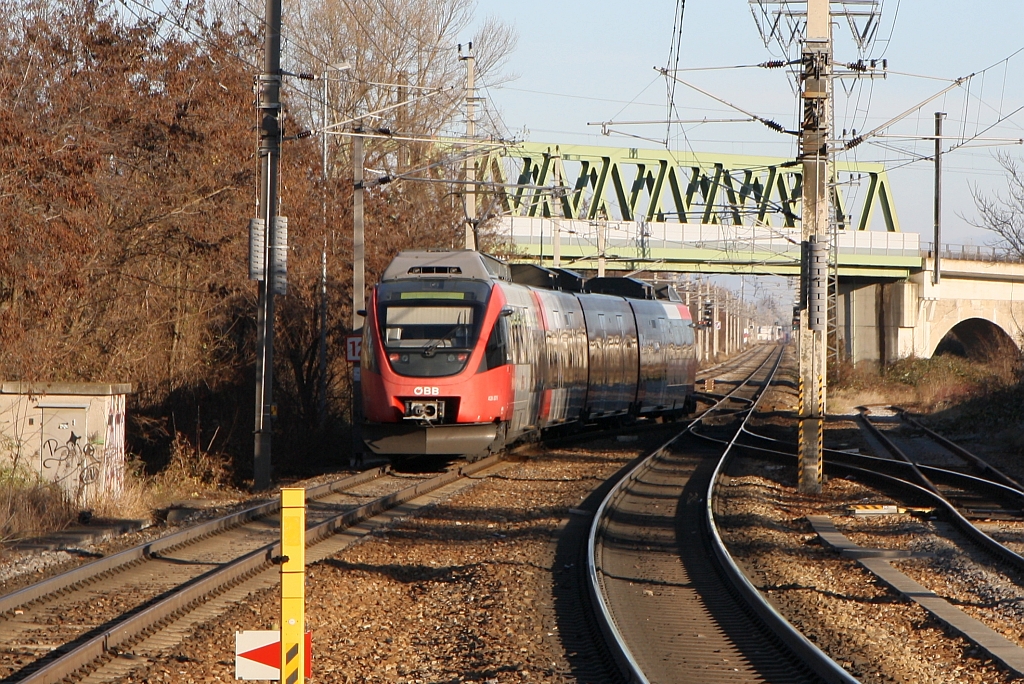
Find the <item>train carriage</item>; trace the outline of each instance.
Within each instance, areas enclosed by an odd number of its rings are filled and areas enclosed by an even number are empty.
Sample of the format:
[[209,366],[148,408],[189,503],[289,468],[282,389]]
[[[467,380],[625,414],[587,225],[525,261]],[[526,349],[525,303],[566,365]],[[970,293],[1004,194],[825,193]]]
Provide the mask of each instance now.
[[677,415],[694,409],[693,386],[696,367],[689,310],[679,302],[653,300],[653,290],[639,281],[618,278],[592,279],[585,284],[576,274],[532,267],[516,267],[516,278],[507,264],[478,252],[465,250],[446,252],[403,252],[394,259],[373,291],[366,314],[362,359],[363,433],[367,448],[381,454],[478,454],[497,449],[524,436],[561,425],[651,415]]

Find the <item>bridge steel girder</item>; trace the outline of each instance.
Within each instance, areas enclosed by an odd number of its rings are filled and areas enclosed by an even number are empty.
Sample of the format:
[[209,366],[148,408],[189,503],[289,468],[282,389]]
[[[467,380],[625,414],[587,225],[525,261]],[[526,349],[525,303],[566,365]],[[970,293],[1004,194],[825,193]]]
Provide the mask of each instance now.
[[[632,221],[642,217],[649,221],[699,222],[708,224],[798,226],[801,209],[802,168],[791,159],[758,156],[681,152],[666,150],[530,143],[521,143],[490,152],[481,183],[501,184],[499,203],[507,216]],[[882,164],[836,162],[831,197],[840,229],[853,224],[860,230],[869,230],[876,206],[880,208],[887,232],[901,231],[886,170]],[[868,179],[868,187],[853,214],[846,214],[848,204],[842,190],[842,176]]]
[[[508,244],[514,254],[512,261],[540,264],[544,266],[559,265],[579,270],[596,270],[602,257],[607,271],[687,272],[792,276],[799,275],[801,260],[801,232],[799,228],[667,222],[571,219],[506,215],[495,224],[496,237]],[[841,278],[853,277],[901,280],[922,269],[923,259],[918,234],[874,231],[840,231],[836,237],[837,274]],[[554,265],[554,238],[558,235],[560,263]]]

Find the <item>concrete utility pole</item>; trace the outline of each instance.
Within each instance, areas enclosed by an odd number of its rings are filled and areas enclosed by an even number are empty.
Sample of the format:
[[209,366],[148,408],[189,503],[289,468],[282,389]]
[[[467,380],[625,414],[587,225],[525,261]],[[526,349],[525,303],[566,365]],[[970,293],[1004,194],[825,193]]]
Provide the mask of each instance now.
[[[352,298],[352,334],[362,334],[364,320],[360,313],[365,310],[365,264],[364,233],[364,140],[361,126],[354,131],[352,138],[353,175],[353,253]],[[352,458],[361,458],[364,448],[361,430],[362,421],[361,366],[357,363],[352,365]]]
[[[475,59],[472,42],[468,42],[468,54],[462,55],[462,45],[459,46],[459,59],[467,63],[466,111],[467,115],[467,139],[475,138]],[[469,184],[465,195],[466,217],[465,242],[466,249],[477,249],[476,202],[476,188],[475,184]],[[476,181],[476,163],[472,155],[473,150],[469,147],[464,164],[465,177],[467,181]]]
[[363,326],[363,317],[358,313],[365,309],[365,271],[364,260],[365,256],[364,237],[364,141],[359,127],[352,137],[353,179],[353,289],[352,329],[354,334],[360,332]]
[[263,260],[256,269],[251,269],[258,280],[258,324],[254,445],[254,489],[267,490],[271,483],[271,462],[273,406],[273,348],[274,294],[283,292],[285,273],[278,273],[277,263],[284,262],[276,252],[279,248],[287,250],[287,242],[280,246],[278,233],[279,223],[276,211],[278,200],[278,175],[281,139],[280,116],[280,96],[281,78],[280,59],[281,37],[281,0],[266,0],[265,10],[266,30],[263,71],[259,77],[258,108],[260,112],[260,179],[258,221],[262,221],[262,237],[262,244],[251,246],[252,261]]
[[[710,331],[712,336],[712,344],[711,357],[717,361],[719,353],[720,322],[720,297],[717,292],[713,301],[711,323]],[[710,293],[710,284],[709,291]]]
[[801,271],[802,303],[799,331],[799,369],[800,373],[798,490],[804,493],[820,494],[822,483],[822,447],[826,384],[828,227],[829,222],[828,184],[830,170],[828,145],[831,101],[831,72],[832,50],[829,0],[808,0],[806,33],[802,53],[802,133],[800,159],[802,163],[802,235],[804,259]]
[[942,121],[946,114],[942,112],[935,112],[935,145],[934,162],[935,172],[934,195],[934,261],[933,284],[938,285],[940,281],[941,224],[941,149]]
[[318,424],[322,429],[326,423],[327,363],[327,259],[328,237],[327,203],[328,161],[327,127],[329,94],[328,85],[328,73],[325,69],[323,73],[321,124],[321,141],[322,225],[324,233],[321,260],[319,344]]

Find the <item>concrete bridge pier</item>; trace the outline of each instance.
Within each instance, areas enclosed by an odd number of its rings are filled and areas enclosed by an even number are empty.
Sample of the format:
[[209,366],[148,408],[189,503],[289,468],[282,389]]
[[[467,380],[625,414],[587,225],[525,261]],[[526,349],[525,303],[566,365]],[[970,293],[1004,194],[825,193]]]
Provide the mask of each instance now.
[[1020,350],[1024,337],[1024,264],[968,260],[942,260],[940,283],[934,284],[934,259],[926,257],[923,268],[904,280],[897,281],[850,277],[840,279],[838,305],[838,331],[841,348],[854,363],[864,362],[889,363],[908,357],[929,358],[938,352],[951,352],[975,358],[989,357],[1011,344]]

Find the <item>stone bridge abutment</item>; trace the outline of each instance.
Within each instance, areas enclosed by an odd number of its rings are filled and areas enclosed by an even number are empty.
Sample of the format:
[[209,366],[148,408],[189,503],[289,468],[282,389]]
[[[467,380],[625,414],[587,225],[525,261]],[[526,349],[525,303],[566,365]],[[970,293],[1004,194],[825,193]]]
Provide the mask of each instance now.
[[862,278],[841,279],[838,303],[838,327],[840,343],[847,357],[855,362],[868,361],[887,363],[910,356],[929,358],[939,351],[950,351],[974,357],[986,357],[1012,343],[1019,349],[1024,341],[1024,264],[963,260],[942,260],[939,284],[933,283],[934,261],[927,257],[924,269],[901,281],[884,281]]

